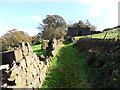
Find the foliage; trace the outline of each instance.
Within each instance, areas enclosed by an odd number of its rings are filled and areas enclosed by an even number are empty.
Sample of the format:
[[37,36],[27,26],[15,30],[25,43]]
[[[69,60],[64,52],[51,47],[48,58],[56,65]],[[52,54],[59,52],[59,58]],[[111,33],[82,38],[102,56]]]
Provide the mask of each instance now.
[[91,83],[92,86],[96,88],[119,88],[120,86],[120,68],[119,70],[120,66],[120,62],[119,60],[120,56],[119,54],[120,46],[120,40],[115,41],[114,39],[112,40],[108,39],[110,40],[94,39],[81,39],[75,44],[73,45],[76,46],[80,52],[83,51],[81,52],[86,52],[87,50],[87,55],[85,56],[87,56],[85,61],[88,66],[89,67],[85,70],[89,73],[87,73],[89,77],[88,78]]
[[88,27],[89,27],[91,31],[95,31],[96,29],[96,27],[90,23],[88,19],[87,19],[85,24],[87,28]]
[[32,45],[35,45],[40,44],[40,40],[41,40],[39,35],[34,35],[32,38],[32,42],[31,40]]
[[16,44],[18,44],[24,42],[31,42],[31,37],[26,33],[22,31],[19,31],[15,29],[11,30],[10,30],[5,34],[1,37],[2,41],[3,50],[9,50],[9,48],[10,48]]
[[85,24],[82,20],[81,20],[77,23],[75,23],[74,22],[73,27],[79,27],[84,28],[85,27],[89,27],[91,31],[95,31],[96,29],[97,28],[93,25],[92,25],[87,19]]
[[48,29],[43,31],[43,35],[42,38],[47,40],[51,40],[55,38],[58,39],[65,35],[67,33],[63,30],[60,31],[56,29]]
[[66,34],[66,30],[65,32],[66,28],[66,22],[65,21],[61,16],[57,15],[47,15],[45,19],[43,20],[43,24],[40,24],[38,27],[38,29],[40,29],[42,33],[41,34],[43,39],[47,39],[50,40],[56,38],[60,38]]
[[74,23],[73,26],[76,27],[82,27],[80,28],[85,27],[86,27],[86,26],[82,20],[81,19],[78,23]]
[[86,65],[84,64],[84,60],[83,58],[84,54],[78,54],[78,53],[77,49],[72,46],[72,44],[68,44],[68,42],[65,43],[67,44],[63,46],[60,50],[57,56],[53,58],[53,60],[50,64],[50,68],[47,74],[46,79],[46,80],[43,85],[42,88],[86,88],[91,87],[89,82],[87,82],[87,77],[85,73],[85,69]]

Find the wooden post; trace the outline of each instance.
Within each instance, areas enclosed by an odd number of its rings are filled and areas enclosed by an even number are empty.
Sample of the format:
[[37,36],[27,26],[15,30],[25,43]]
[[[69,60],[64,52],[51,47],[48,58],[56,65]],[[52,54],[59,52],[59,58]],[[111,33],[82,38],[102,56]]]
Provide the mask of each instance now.
[[102,39],[105,39],[107,35],[107,33],[106,31],[104,38]]

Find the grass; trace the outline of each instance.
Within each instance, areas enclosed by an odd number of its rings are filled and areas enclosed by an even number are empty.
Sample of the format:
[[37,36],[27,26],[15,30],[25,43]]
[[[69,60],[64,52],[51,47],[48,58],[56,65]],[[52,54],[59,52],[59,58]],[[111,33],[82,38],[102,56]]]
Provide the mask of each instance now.
[[86,69],[87,65],[85,65],[84,60],[84,55],[83,53],[79,54],[77,53],[79,53],[76,48],[73,47],[72,44],[65,43],[67,44],[63,46],[60,50],[57,56],[53,58],[53,60],[50,64],[50,68],[47,74],[46,79],[42,87],[40,88],[87,88],[91,87],[89,82],[87,80],[87,76],[85,72],[85,67]]
[[40,54],[45,54],[46,52],[46,51],[41,49],[41,45],[43,44],[40,44],[32,46],[33,53],[34,51],[37,55],[38,56],[42,55]]
[[33,51],[40,49],[41,49],[41,45],[43,44],[40,44],[32,46]]
[[[102,33],[97,34],[93,34],[92,37],[93,38],[98,38],[103,39],[105,35],[106,32],[107,32],[106,40],[107,39],[111,38],[110,39],[114,38],[117,39],[119,34],[120,34],[119,31],[120,33],[120,29],[112,29],[112,30],[102,32]],[[91,35],[87,35],[85,36],[79,36],[73,37],[77,40],[80,38],[90,37],[91,39]],[[120,38],[120,37],[119,36],[119,38]]]

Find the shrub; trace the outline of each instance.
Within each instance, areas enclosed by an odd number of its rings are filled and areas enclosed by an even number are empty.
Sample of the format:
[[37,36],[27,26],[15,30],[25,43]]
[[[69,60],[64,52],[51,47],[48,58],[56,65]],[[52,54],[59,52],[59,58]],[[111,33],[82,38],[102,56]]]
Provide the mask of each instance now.
[[87,71],[89,81],[92,83],[93,87],[100,88],[106,88],[110,87],[115,88],[119,88],[120,86],[120,59],[119,61],[120,56],[119,52],[120,48],[120,40],[114,41],[116,40],[112,40],[108,39],[110,40],[94,39],[82,39],[78,40],[76,44],[73,45],[78,47],[77,48],[79,49],[80,53],[81,51],[88,52],[87,54],[86,61],[85,61],[88,66]]

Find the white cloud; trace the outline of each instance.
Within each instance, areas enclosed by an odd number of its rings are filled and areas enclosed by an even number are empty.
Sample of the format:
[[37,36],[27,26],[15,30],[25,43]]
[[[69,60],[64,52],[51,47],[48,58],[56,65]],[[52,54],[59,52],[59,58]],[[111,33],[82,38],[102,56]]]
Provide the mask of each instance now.
[[33,19],[41,22],[41,21],[44,19],[38,16],[31,16],[29,17]]
[[102,17],[103,19],[101,23],[103,23],[101,25],[103,26],[99,26],[98,30],[102,29],[100,30],[102,30],[106,28],[110,28],[118,25],[118,4],[119,0],[78,0],[79,2],[90,7],[88,10],[89,15],[89,19],[90,18],[94,19],[94,17],[98,17],[96,18]]
[[99,16],[104,15],[104,12],[109,12],[110,10],[114,10],[113,11],[117,9],[118,8],[118,4],[119,0],[78,0],[79,2],[86,5],[90,5],[92,7],[88,9],[90,16]]

